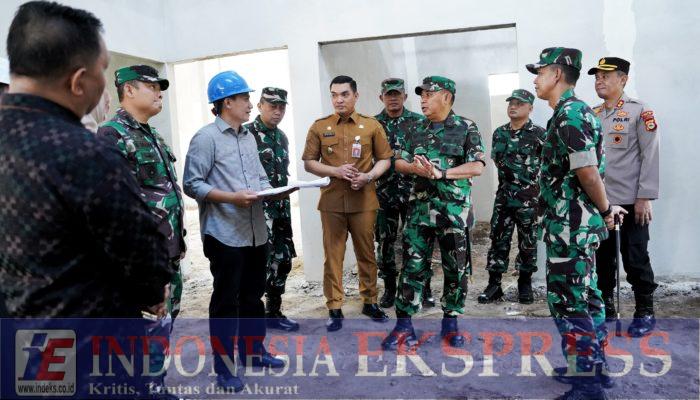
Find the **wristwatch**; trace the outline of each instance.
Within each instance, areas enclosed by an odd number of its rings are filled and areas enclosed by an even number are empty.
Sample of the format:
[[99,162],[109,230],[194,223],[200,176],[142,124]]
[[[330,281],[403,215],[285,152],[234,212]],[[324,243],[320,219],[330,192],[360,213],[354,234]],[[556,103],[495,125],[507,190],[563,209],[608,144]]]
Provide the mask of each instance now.
[[612,205],[609,204],[608,208],[603,212],[601,212],[601,216],[604,218],[605,218],[611,214],[613,210],[612,209]]
[[441,173],[441,178],[439,180],[443,181],[447,181],[447,170],[440,169]]
[[367,184],[371,183],[374,179],[374,176],[370,173],[368,173],[367,176]]

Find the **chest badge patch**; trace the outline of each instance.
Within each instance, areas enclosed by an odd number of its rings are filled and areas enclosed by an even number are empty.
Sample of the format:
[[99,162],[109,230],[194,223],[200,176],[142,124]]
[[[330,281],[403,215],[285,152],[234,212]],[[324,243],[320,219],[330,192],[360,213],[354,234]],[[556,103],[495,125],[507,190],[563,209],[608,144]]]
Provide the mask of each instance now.
[[621,135],[618,134],[613,136],[613,144],[618,144],[622,143],[622,135]]
[[624,130],[624,125],[620,124],[616,124],[613,126],[613,130],[618,131],[618,132]]
[[622,117],[623,118],[628,116],[629,115],[628,112],[622,111],[623,110],[619,111],[618,111],[617,115],[618,117]]

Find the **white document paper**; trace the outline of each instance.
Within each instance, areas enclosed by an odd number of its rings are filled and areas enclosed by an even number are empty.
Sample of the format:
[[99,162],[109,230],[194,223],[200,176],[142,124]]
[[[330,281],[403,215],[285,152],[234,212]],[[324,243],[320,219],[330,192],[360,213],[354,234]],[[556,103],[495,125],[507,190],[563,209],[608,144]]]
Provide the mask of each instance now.
[[268,189],[263,191],[257,192],[258,196],[264,197],[267,196],[271,196],[285,192],[294,188],[312,188],[319,187],[317,188],[328,186],[330,183],[330,177],[326,177],[310,181],[292,181],[286,186]]

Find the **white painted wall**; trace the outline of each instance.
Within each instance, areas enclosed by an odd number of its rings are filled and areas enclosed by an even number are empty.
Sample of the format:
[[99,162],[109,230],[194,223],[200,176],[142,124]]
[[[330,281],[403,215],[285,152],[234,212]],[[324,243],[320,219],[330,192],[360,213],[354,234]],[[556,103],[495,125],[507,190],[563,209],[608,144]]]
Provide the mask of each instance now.
[[[338,2],[322,0],[289,1],[285,0],[208,1],[170,0],[134,0],[114,2],[105,0],[72,0],[69,4],[93,10],[105,22],[108,47],[119,52],[169,62],[204,58],[258,49],[288,47],[292,90],[295,96],[294,120],[297,137],[297,154],[301,154],[304,136],[311,122],[323,113],[322,91],[318,42],[515,23],[517,35],[517,64],[522,86],[530,88],[533,77],[523,66],[536,60],[541,49],[553,45],[576,47],[584,52],[584,67],[592,66],[600,56],[625,54],[632,62],[630,89],[654,106],[660,125],[659,133],[662,137],[662,200],[655,203],[656,216],[652,226],[652,261],[657,273],[700,276],[700,247],[695,244],[700,211],[696,204],[700,189],[693,164],[699,144],[692,125],[699,83],[695,75],[700,57],[695,41],[700,35],[700,3],[694,0],[635,0],[609,1],[547,0],[528,2],[513,0],[494,0],[487,3],[474,0],[445,0],[438,3],[421,0],[357,0],[340,6]],[[323,257],[320,240],[320,225],[315,207],[318,195],[305,190],[300,196],[307,277],[320,280]],[[20,1],[8,0],[0,3],[0,38],[3,42],[13,13]],[[596,101],[592,79],[583,75],[577,93],[591,103]],[[534,118],[537,123],[545,124],[550,112],[542,101],[536,101]],[[296,168],[303,171],[299,160]]]

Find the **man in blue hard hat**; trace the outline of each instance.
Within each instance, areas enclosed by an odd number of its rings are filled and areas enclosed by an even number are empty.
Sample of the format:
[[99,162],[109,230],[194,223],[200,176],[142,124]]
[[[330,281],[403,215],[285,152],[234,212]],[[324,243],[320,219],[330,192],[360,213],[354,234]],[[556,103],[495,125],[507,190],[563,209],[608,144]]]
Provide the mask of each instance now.
[[[214,355],[214,366],[219,386],[239,392],[244,386],[235,373],[232,337],[238,336],[239,361],[244,365],[255,367],[281,368],[286,364],[265,350],[263,343],[266,331],[265,320],[265,309],[262,299],[265,289],[267,253],[267,230],[263,207],[257,192],[271,187],[258,155],[255,137],[242,124],[249,120],[252,107],[249,93],[253,91],[241,76],[233,71],[224,71],[214,76],[208,84],[208,101],[213,104],[214,122],[204,126],[194,136],[190,144],[186,159],[183,183],[185,193],[196,200],[199,206],[200,226],[205,256],[209,259],[213,280],[213,290],[209,307],[211,343]],[[221,318],[240,318],[238,326],[230,321]]]

